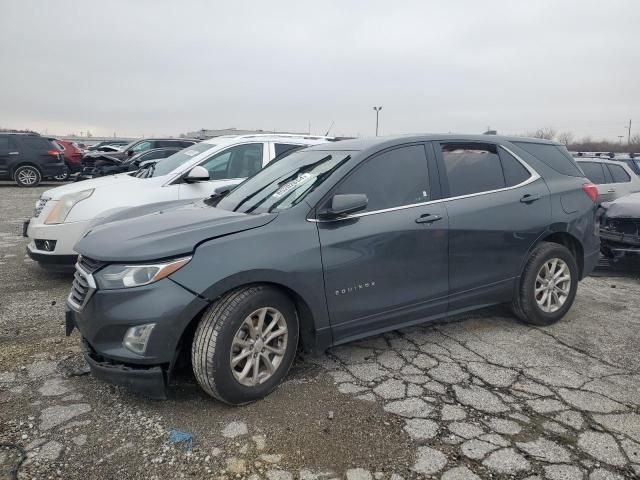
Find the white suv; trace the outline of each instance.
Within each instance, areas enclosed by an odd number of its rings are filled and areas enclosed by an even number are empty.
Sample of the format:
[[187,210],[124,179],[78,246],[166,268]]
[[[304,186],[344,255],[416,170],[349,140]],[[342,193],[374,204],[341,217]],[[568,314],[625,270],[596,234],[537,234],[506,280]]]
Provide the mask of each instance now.
[[250,135],[217,137],[191,146],[134,174],[118,174],[70,184],[45,191],[37,202],[33,218],[25,222],[23,234],[30,239],[27,249],[29,256],[45,267],[54,268],[74,265],[78,254],[72,249],[90,224],[114,209],[175,200],[202,198],[212,195],[217,187],[239,184],[245,178],[251,176],[272,160],[298,148],[328,142],[330,138],[298,135]]
[[618,198],[634,193],[640,192],[640,179],[631,169],[626,163],[596,158],[580,158],[575,160],[590,181],[597,185],[600,203],[612,201]]

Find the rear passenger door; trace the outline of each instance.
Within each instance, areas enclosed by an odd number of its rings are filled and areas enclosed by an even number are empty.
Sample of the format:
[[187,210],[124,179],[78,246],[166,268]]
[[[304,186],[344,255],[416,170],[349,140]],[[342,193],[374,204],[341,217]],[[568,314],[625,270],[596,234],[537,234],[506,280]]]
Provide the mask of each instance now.
[[612,180],[611,187],[614,191],[614,197],[619,198],[626,195],[640,191],[640,179],[632,172],[627,171],[623,165],[624,164],[603,163],[603,167],[609,171]]
[[443,191],[448,199],[444,201],[449,219],[449,311],[453,312],[478,305],[507,301],[512,297],[516,277],[520,274],[523,262],[531,246],[549,226],[551,214],[549,190],[540,176],[514,154],[502,146],[491,142],[434,142],[440,170],[443,174]]

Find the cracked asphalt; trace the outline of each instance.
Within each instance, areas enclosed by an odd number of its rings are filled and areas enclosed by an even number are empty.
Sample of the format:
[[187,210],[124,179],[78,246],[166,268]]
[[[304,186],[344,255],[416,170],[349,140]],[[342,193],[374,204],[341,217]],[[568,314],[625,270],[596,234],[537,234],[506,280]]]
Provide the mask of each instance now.
[[[447,480],[489,478],[591,480],[640,478],[640,287],[637,274],[608,276],[602,272],[581,282],[574,307],[561,323],[539,329],[518,323],[506,308],[494,307],[435,324],[397,331],[332,349],[317,358],[298,358],[286,382],[265,400],[243,407],[227,407],[206,396],[187,373],[172,387],[168,401],[152,402],[83,374],[78,334],[63,337],[64,301],[71,281],[69,275],[45,273],[24,255],[26,241],[20,237],[22,219],[29,217],[39,194],[49,186],[26,190],[0,183],[0,443],[18,445],[28,454],[17,478],[112,479],[209,478],[271,480],[346,478],[350,480],[429,478]],[[16,447],[0,447],[0,479],[9,478],[21,455]],[[192,435],[192,449],[168,441],[172,429]]]

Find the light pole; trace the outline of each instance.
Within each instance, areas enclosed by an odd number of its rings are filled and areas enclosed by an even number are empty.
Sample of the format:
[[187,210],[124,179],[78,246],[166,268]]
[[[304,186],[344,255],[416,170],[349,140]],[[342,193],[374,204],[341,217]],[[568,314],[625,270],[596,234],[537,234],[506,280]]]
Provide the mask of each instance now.
[[375,106],[374,105],[373,110],[376,111],[376,136],[378,136],[379,124],[379,113],[382,109],[382,106],[377,107]]

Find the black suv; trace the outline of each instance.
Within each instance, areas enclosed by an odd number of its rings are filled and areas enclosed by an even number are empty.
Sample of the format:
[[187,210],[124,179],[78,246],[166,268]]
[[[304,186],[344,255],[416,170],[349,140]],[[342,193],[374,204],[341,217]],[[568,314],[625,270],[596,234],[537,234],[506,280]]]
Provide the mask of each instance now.
[[58,148],[48,139],[35,134],[0,132],[0,178],[14,180],[19,187],[36,187],[43,178],[51,178],[65,174],[67,169],[63,155]]
[[232,405],[252,401],[269,393],[285,377],[298,348],[319,352],[330,346],[495,304],[510,303],[517,318],[535,325],[548,325],[561,319],[573,304],[578,284],[598,262],[599,241],[596,223],[597,188],[588,181],[564,147],[545,140],[481,136],[427,135],[327,143],[300,150],[270,165],[229,192],[220,189],[209,199],[178,204],[148,205],[116,213],[91,229],[74,247],[82,255],[67,303],[67,330],[80,329],[91,369],[96,376],[162,397],[178,358],[189,360],[199,383],[207,393]]

